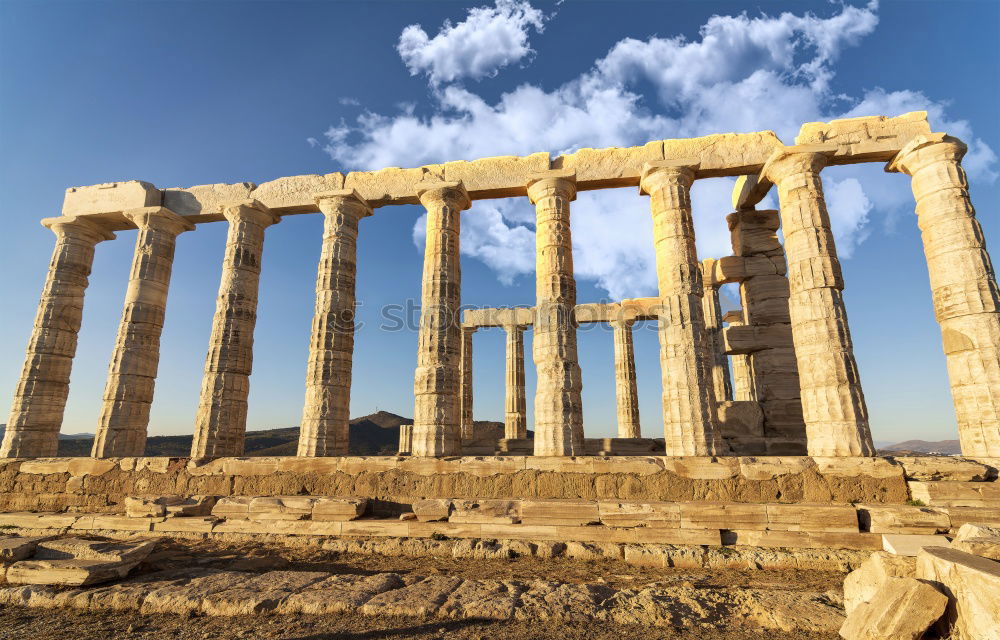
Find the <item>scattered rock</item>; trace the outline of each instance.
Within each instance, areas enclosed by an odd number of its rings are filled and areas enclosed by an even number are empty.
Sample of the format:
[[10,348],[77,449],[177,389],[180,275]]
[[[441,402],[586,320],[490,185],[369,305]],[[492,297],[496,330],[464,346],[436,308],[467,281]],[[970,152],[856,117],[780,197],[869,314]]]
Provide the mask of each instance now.
[[897,556],[884,551],[872,553],[870,557],[857,569],[848,574],[844,581],[844,607],[849,616],[859,604],[869,601],[877,593],[888,578],[893,577],[913,577],[916,563],[915,559],[907,556]]
[[948,601],[947,597],[930,585],[913,578],[888,577],[870,601],[860,603],[848,616],[840,630],[840,635],[847,640],[918,640],[944,612]]

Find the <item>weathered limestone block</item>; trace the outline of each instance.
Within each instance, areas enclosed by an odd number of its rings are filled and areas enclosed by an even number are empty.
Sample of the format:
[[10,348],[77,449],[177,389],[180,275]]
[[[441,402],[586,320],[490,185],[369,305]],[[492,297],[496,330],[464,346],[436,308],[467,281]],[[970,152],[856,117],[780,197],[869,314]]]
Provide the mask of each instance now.
[[733,451],[743,455],[766,455],[767,447],[764,441],[764,415],[759,402],[742,400],[743,401],[726,401],[716,405],[717,419],[721,436]]
[[491,198],[523,196],[525,192],[525,185],[531,175],[548,170],[550,165],[550,155],[545,151],[524,156],[503,156],[483,158],[470,161],[457,161],[447,162],[441,165],[444,173],[443,179],[447,181],[461,181],[469,192],[476,192],[476,198]]
[[229,519],[236,518],[248,518],[250,505],[254,498],[243,496],[231,496],[220,498],[213,507],[211,512],[213,516]]
[[244,572],[208,570],[190,570],[180,575],[180,579],[171,581],[150,591],[143,600],[141,606],[141,613],[161,613],[182,614],[199,611],[203,600],[209,595],[229,589],[234,589],[254,578],[255,574]]
[[324,216],[324,234],[320,260],[317,272],[315,310],[312,325],[306,380],[305,404],[300,430],[297,456],[326,456],[347,455],[349,445],[350,397],[355,324],[356,249],[359,223],[362,218],[372,215],[372,208],[352,191],[343,190],[316,194],[316,202]]
[[859,517],[862,529],[874,533],[927,534],[946,533],[950,527],[950,521],[947,513],[940,510],[924,507],[901,505],[858,505]]
[[427,228],[422,287],[422,296],[416,372],[414,386],[415,401],[412,452],[413,456],[434,456],[455,455],[460,452],[460,424],[461,420],[459,391],[461,343],[459,237],[461,212],[469,207],[472,202],[461,182],[426,182],[419,188],[419,197],[427,212]]
[[223,212],[224,208],[232,203],[251,199],[251,193],[256,187],[255,183],[245,182],[231,184],[223,183],[193,186],[186,188],[169,188],[163,190],[163,206],[182,216],[190,216],[197,220],[211,219],[224,220]]
[[31,536],[29,537],[6,537],[0,538],[0,565],[18,561],[28,558],[33,555],[39,542],[45,541],[51,539],[51,536]]
[[341,190],[345,188],[343,175],[338,172],[324,175],[314,174],[284,177],[257,185],[249,196],[270,210],[284,214],[291,213],[309,213],[317,210],[315,194]]
[[971,523],[982,524],[995,527],[1000,527],[1000,508],[964,507],[943,507],[938,509],[947,513],[951,522],[951,528],[952,532],[957,532],[963,524]]
[[883,550],[896,555],[915,557],[921,548],[934,546],[945,547],[949,547],[949,539],[944,535],[912,534],[882,534]]
[[861,604],[869,602],[883,587],[887,580],[893,577],[903,578],[915,576],[916,559],[905,556],[899,556],[883,551],[876,551],[856,569],[847,575],[844,581],[844,606],[849,615]]
[[441,607],[439,615],[455,618],[471,618],[489,620],[506,620],[512,618],[516,609],[520,604],[520,595],[528,588],[524,584],[511,581],[487,580],[466,580],[452,593]]
[[427,165],[422,167],[412,168],[390,167],[374,171],[360,172],[350,172],[345,176],[343,188],[356,190],[362,198],[375,207],[391,204],[420,204],[419,192],[422,188],[421,183],[445,180],[443,165]]
[[598,506],[600,522],[608,527],[639,527],[678,528],[680,524],[680,508],[678,503],[671,503],[612,501],[599,501]]
[[158,206],[163,202],[161,192],[152,184],[141,181],[114,182],[80,187],[71,187],[66,190],[62,212],[62,216],[73,216],[89,214],[116,213],[135,208]]
[[820,171],[827,161],[822,154],[784,149],[775,152],[760,172],[777,185],[781,207],[780,214],[788,260],[789,312],[801,390],[801,399],[810,456],[874,456],[867,413],[842,296],[843,281],[823,192]]
[[251,520],[300,520],[309,517],[313,512],[313,508],[318,499],[304,496],[283,496],[279,497],[256,497],[249,502],[248,515]]
[[859,529],[857,511],[852,505],[808,504],[788,504],[770,503],[766,505],[767,523],[767,529],[774,530],[824,532],[838,532],[857,533]]
[[939,588],[949,599],[938,630],[942,637],[950,637],[956,640],[970,640],[1000,637],[1000,563],[952,549],[932,547],[923,549],[916,558],[916,578],[926,581]]
[[868,602],[862,603],[850,613],[840,630],[840,635],[847,640],[919,640],[935,621],[942,616],[948,601],[947,597],[930,585],[912,578],[888,578],[875,596]]
[[654,141],[638,147],[593,149],[586,148],[559,157],[559,168],[575,171],[580,186],[588,188],[618,187],[635,185],[638,181],[645,163],[663,160],[663,141]]
[[[979,461],[970,460],[948,456],[923,456],[919,457],[893,456],[893,460],[904,468],[905,475],[907,480],[925,482],[931,481],[972,482],[979,482],[993,479],[993,473],[990,466]],[[914,483],[910,482],[911,490],[915,488]]]
[[446,499],[424,499],[416,501],[412,505],[412,509],[418,520],[424,522],[448,520],[451,513],[452,504],[452,500]]
[[69,379],[82,318],[84,297],[97,243],[115,238],[114,234],[95,223],[81,218],[64,217],[43,220],[43,224],[55,233],[56,241],[20,377],[15,392],[0,452],[0,458],[30,458],[55,456],[58,448],[58,438],[69,388]]
[[156,545],[156,541],[133,543],[94,541],[73,538],[43,540],[37,544],[33,559],[17,562],[9,567],[6,576],[8,582],[16,584],[55,584],[79,586],[98,583],[123,577],[149,554]]
[[271,571],[253,577],[236,587],[208,594],[201,602],[201,611],[207,615],[224,616],[246,615],[268,611],[272,611],[293,594],[330,577],[330,573],[313,571]]
[[362,605],[376,595],[405,586],[399,574],[389,573],[382,573],[368,576],[358,575],[335,575],[309,585],[297,593],[291,595],[279,603],[275,609],[277,613],[298,613],[320,615],[338,613],[354,612]]
[[887,166],[887,170],[909,174],[916,203],[917,221],[923,241],[936,317],[940,324],[963,454],[967,456],[1000,456],[1000,293],[982,232],[969,196],[967,178],[960,163],[967,150],[965,143],[944,134],[927,132],[912,139]]
[[135,248],[122,316],[112,357],[92,453],[94,458],[135,457],[144,455],[148,423],[159,359],[159,345],[164,319],[177,235],[194,229],[194,225],[164,206],[127,210],[122,214],[138,228]]
[[703,290],[700,269],[697,259],[689,190],[695,176],[696,163],[692,166],[672,162],[651,163],[643,170],[639,191],[650,196],[653,220],[660,308],[658,321],[666,450],[667,455],[711,455],[722,452],[724,445],[718,432],[713,408],[712,355],[708,342],[702,305]]
[[525,525],[554,525],[579,526],[599,523],[601,518],[597,502],[586,500],[535,500],[523,499],[520,505],[521,522]]
[[432,576],[405,587],[384,592],[374,596],[361,606],[359,612],[368,615],[392,615],[425,616],[434,614],[463,581],[459,578],[439,576]]
[[518,325],[509,325],[504,327],[506,335],[505,384],[505,414],[504,437],[508,439],[519,439],[527,437],[526,410],[523,327]]
[[954,549],[1000,562],[1000,527],[991,527],[969,523],[965,523],[959,528],[955,538],[951,543],[950,547]]
[[700,529],[725,529],[764,530],[768,528],[767,506],[763,504],[700,502],[686,502],[680,504],[681,528]]
[[532,344],[537,376],[534,413],[535,423],[534,456],[570,456],[583,454],[582,378],[577,356],[576,322],[575,315],[576,295],[570,217],[570,202],[576,198],[575,174],[569,169],[534,175],[528,183],[528,198],[536,206],[536,304]]
[[[907,483],[914,500],[922,500],[925,504],[935,506],[974,507],[1000,505],[1000,495],[992,496],[993,492],[988,490],[994,488],[995,483],[979,482],[935,481],[929,482],[911,481]],[[984,496],[983,488],[987,489]]]
[[367,498],[317,498],[313,504],[311,517],[313,521],[348,521],[357,519],[364,514],[368,502]]
[[256,201],[245,201],[228,207],[223,211],[229,225],[220,287],[206,362],[192,448],[192,458],[199,458],[242,455],[247,415],[247,400],[253,353],[253,333],[256,322],[257,298],[265,228],[280,221],[279,217]]
[[917,111],[894,117],[876,116],[838,119],[827,122],[816,122],[803,124],[794,144],[816,146],[832,156],[831,163],[884,161],[889,159],[913,138],[930,132],[926,111]]
[[449,522],[460,524],[514,524],[520,521],[520,505],[519,501],[503,500],[453,500],[452,505],[452,511],[448,518]]

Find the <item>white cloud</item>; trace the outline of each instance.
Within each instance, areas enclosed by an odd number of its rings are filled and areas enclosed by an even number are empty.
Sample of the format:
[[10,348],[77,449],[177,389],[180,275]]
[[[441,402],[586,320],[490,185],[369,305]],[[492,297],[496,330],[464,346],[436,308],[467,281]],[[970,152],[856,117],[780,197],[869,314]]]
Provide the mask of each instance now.
[[[934,126],[967,140],[971,148],[964,164],[972,180],[996,180],[997,155],[972,132],[967,122],[947,118],[946,105],[915,91],[886,92],[879,87],[854,96],[833,95],[828,88],[840,53],[874,31],[878,22],[876,2],[862,7],[843,6],[830,17],[784,13],[776,17],[712,16],[701,29],[697,42],[678,37],[620,40],[586,72],[549,91],[526,83],[489,102],[470,90],[454,85],[438,86],[432,94],[433,115],[418,118],[412,108],[391,116],[365,112],[354,122],[335,125],[326,132],[326,152],[349,168],[408,166],[505,154],[525,154],[543,150],[561,154],[583,147],[629,146],[653,139],[699,136],[718,132],[772,130],[790,144],[802,123],[833,118],[927,110]],[[581,193],[573,206],[574,267],[579,278],[594,281],[613,298],[654,294],[655,278],[648,200],[631,189]],[[912,197],[899,180],[884,174],[880,166],[860,165],[827,169],[823,176],[838,250],[846,259],[868,235],[872,212],[912,211]],[[494,268],[502,282],[534,269],[533,212],[526,201],[479,202],[463,219],[462,251]],[[731,179],[698,180],[691,193],[700,256],[717,257],[731,252],[725,216],[730,210]],[[454,35],[465,23],[497,4],[455,26],[446,25],[438,48],[458,47],[465,36]],[[434,83],[474,73],[439,69],[426,61],[422,67]]]
[[479,7],[470,9],[465,20],[454,25],[447,21],[432,39],[417,23],[404,27],[396,49],[412,75],[426,74],[433,86],[467,77],[477,79],[495,75],[499,69],[521,60],[533,53],[528,41],[530,29],[543,32],[546,16],[526,1],[496,0],[495,7]]

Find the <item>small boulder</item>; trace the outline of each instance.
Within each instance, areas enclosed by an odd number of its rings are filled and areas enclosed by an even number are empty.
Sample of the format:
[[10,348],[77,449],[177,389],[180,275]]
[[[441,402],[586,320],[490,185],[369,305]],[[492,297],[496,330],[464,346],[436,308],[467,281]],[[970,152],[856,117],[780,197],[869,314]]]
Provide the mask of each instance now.
[[943,615],[949,599],[932,586],[913,578],[889,577],[869,602],[862,602],[851,611],[840,630],[840,635],[847,640],[918,640]]
[[884,551],[874,553],[855,570],[849,573],[844,582],[844,604],[846,612],[850,615],[859,604],[869,601],[880,589],[885,581],[891,577],[913,577],[915,569],[915,559],[907,556],[897,556]]
[[951,544],[951,548],[1000,562],[1000,528],[992,527],[970,523],[966,523],[959,529],[955,538]]

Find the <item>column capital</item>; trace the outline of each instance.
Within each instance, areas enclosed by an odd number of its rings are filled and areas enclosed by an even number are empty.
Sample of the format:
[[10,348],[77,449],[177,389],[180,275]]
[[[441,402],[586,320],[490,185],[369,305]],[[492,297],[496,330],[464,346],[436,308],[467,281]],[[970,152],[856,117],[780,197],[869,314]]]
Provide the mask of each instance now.
[[536,204],[538,200],[547,195],[556,195],[571,201],[575,200],[577,192],[576,181],[576,171],[572,169],[556,169],[537,173],[529,175],[526,187],[529,200],[532,204]]
[[639,191],[643,195],[647,195],[665,185],[682,185],[689,188],[696,177],[697,171],[700,167],[700,160],[696,158],[686,158],[649,162],[644,165],[640,177]]
[[928,165],[936,162],[945,161],[960,163],[967,150],[967,145],[959,139],[943,133],[931,133],[917,136],[910,140],[885,166],[885,171],[890,173],[897,172],[911,175]]
[[77,216],[62,216],[42,219],[41,224],[52,231],[59,237],[71,237],[89,238],[95,243],[116,238],[115,234],[103,226],[99,221],[93,220],[89,217]]
[[196,226],[185,218],[162,206],[151,206],[125,210],[121,214],[140,229],[153,228],[169,232],[176,236],[183,232],[193,230]]
[[355,189],[342,189],[316,193],[313,197],[323,215],[330,215],[336,213],[349,213],[355,215],[358,219],[373,215],[373,209],[369,203],[359,195]]
[[417,195],[422,205],[426,207],[438,203],[464,210],[468,209],[471,205],[471,199],[462,181],[425,181],[417,183]]
[[772,183],[776,183],[788,176],[806,173],[818,173],[828,164],[828,158],[824,153],[810,150],[801,150],[794,147],[786,147],[775,150],[762,167],[760,177]]
[[264,227],[280,222],[280,217],[264,205],[258,201],[253,199],[225,203],[222,207],[222,211],[225,218],[231,223],[242,221],[247,221],[252,222]]

